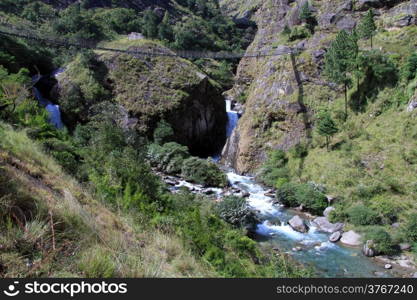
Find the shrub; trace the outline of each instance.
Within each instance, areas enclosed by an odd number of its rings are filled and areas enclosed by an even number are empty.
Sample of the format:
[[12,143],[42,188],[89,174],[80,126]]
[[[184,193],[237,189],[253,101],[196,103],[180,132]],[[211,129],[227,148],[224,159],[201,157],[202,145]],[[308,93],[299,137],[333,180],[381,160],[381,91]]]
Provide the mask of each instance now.
[[217,186],[224,187],[227,183],[227,179],[225,174],[220,170],[216,164],[210,161],[194,157],[191,157],[183,161],[182,170],[182,174],[186,180],[200,184],[208,186]]
[[275,150],[269,153],[268,160],[264,164],[260,172],[259,179],[261,182],[269,186],[274,186],[280,178],[281,180],[289,179],[289,170],[285,167],[288,162],[288,159],[285,152],[281,150]]
[[152,166],[158,168],[158,170],[163,171],[169,174],[177,174],[181,173],[182,167],[185,159],[190,157],[187,147],[174,142],[164,144],[162,147],[158,144],[151,144],[148,148],[147,156]]
[[395,249],[394,247],[395,245],[389,233],[387,233],[384,229],[379,227],[374,227],[376,228],[371,228],[366,234],[365,236],[366,240],[372,240],[374,243],[374,249],[380,254],[384,254],[389,255],[395,253]]
[[321,214],[327,206],[327,200],[324,194],[308,184],[285,183],[278,189],[277,194],[277,199],[283,204],[289,207],[296,207],[302,205],[308,210],[316,214]]
[[385,224],[390,224],[396,221],[399,210],[399,209],[395,202],[391,200],[384,196],[379,196],[372,198],[370,201],[370,208],[374,210],[380,217],[382,222]]
[[402,227],[402,232],[404,236],[405,239],[410,242],[417,242],[417,213],[412,213],[408,218],[404,225],[403,229]]
[[245,199],[234,196],[230,196],[224,198],[216,207],[217,212],[220,217],[227,222],[235,226],[244,227],[252,229],[260,222],[253,211],[249,207]]
[[358,205],[351,207],[348,211],[349,221],[353,224],[358,226],[363,225],[375,225],[379,223],[380,223],[380,219],[377,213],[372,209],[363,205]]
[[309,29],[304,26],[294,26],[291,30],[291,32],[289,36],[289,40],[292,41],[294,41],[300,39],[304,39],[310,37],[311,33]]
[[174,132],[170,124],[163,120],[158,123],[157,127],[154,132],[153,136],[154,138],[154,142],[160,145],[173,141],[174,136]]

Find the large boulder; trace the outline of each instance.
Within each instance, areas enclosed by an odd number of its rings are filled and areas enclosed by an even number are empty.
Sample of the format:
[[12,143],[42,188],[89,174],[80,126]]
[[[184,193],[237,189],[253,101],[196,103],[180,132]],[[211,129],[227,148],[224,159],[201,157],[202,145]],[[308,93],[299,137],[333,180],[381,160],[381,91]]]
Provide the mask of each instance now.
[[342,223],[330,223],[326,217],[318,217],[313,220],[313,223],[317,225],[319,231],[322,231],[328,233],[332,233],[343,230],[344,224]]
[[342,243],[349,246],[359,246],[362,244],[361,239],[361,235],[360,235],[352,230],[351,230],[344,233],[343,234],[341,240]]
[[323,215],[324,217],[328,218],[331,212],[335,210],[335,208],[331,206],[328,207],[324,210]]
[[308,227],[305,223],[303,219],[302,219],[298,216],[294,216],[293,218],[289,220],[288,224],[296,231],[303,233],[309,232],[308,231]]

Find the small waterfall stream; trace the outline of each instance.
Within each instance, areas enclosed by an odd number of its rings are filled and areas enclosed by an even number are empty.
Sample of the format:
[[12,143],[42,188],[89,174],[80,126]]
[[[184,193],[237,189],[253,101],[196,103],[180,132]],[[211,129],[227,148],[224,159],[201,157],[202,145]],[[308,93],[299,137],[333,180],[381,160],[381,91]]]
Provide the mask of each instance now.
[[226,129],[226,135],[228,139],[232,134],[233,130],[236,128],[239,118],[239,116],[237,112],[232,110],[232,101],[227,99],[225,100],[226,104],[226,110],[228,117],[228,121]]
[[[51,124],[58,129],[62,129],[65,127],[63,123],[61,118],[61,114],[59,106],[53,103],[49,100],[44,97],[38,88],[34,86],[33,88],[34,95],[40,105],[45,108],[48,112]],[[34,85],[44,76],[34,76],[32,79]],[[63,72],[63,69],[58,69],[51,74],[51,76],[55,76],[54,77]]]

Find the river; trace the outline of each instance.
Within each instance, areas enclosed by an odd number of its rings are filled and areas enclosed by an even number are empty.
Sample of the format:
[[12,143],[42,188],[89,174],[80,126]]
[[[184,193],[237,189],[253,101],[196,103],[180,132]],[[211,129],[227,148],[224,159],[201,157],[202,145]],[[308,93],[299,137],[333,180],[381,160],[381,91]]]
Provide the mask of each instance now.
[[[257,241],[263,245],[267,244],[291,255],[297,261],[306,266],[311,266],[320,277],[392,277],[390,271],[386,270],[362,254],[360,249],[356,248],[349,248],[344,246],[339,243],[332,243],[328,241],[329,234],[318,231],[317,227],[304,217],[305,222],[309,225],[309,231],[306,233],[301,233],[294,230],[288,225],[288,221],[297,213],[293,210],[287,209],[282,206],[274,204],[272,198],[265,195],[267,191],[264,187],[257,183],[253,177],[243,176],[236,174],[232,169],[227,172],[228,180],[232,186],[249,193],[248,203],[253,209],[258,211],[263,219],[262,223],[257,225],[256,236]],[[227,137],[231,136],[238,123],[239,117],[238,113],[232,109],[232,102],[226,99],[226,109],[228,116],[227,133]]]

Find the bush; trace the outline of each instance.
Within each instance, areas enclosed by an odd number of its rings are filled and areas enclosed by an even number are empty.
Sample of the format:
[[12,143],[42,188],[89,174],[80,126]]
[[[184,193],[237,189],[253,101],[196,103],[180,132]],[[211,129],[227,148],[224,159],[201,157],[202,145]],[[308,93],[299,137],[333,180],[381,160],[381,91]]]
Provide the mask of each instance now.
[[309,29],[304,26],[294,26],[291,30],[291,32],[289,36],[289,40],[292,41],[294,41],[300,39],[304,39],[310,37],[311,33]]
[[216,164],[210,161],[194,157],[190,157],[184,161],[182,168],[182,175],[186,180],[207,186],[218,186],[223,187],[227,185],[227,179],[225,174],[220,170]]
[[305,209],[315,214],[322,214],[323,210],[327,207],[327,200],[325,195],[321,192],[317,190],[312,186],[308,184],[285,183],[278,189],[277,194],[277,199],[283,204],[289,207],[296,207],[302,205],[306,208]]
[[382,223],[387,224],[391,224],[397,220],[397,216],[399,211],[397,204],[393,201],[384,196],[379,196],[372,198],[370,201],[370,208],[373,210],[380,216]]
[[283,179],[280,181],[282,182],[289,179],[289,170],[285,167],[288,162],[288,159],[285,152],[281,150],[276,150],[269,153],[268,160],[264,164],[260,172],[259,179],[261,182],[269,186],[275,186],[279,179]]
[[154,138],[154,142],[160,145],[173,141],[174,136],[174,132],[170,124],[163,120],[158,123],[157,127],[154,132],[153,136]]
[[408,218],[403,228],[402,227],[402,232],[404,236],[405,239],[410,242],[415,243],[417,242],[417,213],[412,213]]
[[351,207],[348,211],[349,221],[353,224],[357,226],[363,225],[375,225],[380,223],[380,219],[378,214],[372,209],[363,205],[358,205]]
[[372,240],[374,243],[374,250],[375,250],[380,254],[390,255],[395,253],[395,245],[389,233],[387,233],[384,229],[379,227],[376,227],[371,229],[367,232],[365,236],[366,240]]
[[224,198],[219,204],[218,202],[216,209],[219,216],[224,220],[230,224],[235,226],[244,227],[250,229],[255,229],[257,224],[261,223],[255,214],[249,207],[245,199],[234,196],[230,196]]
[[152,166],[156,167],[158,170],[163,171],[169,174],[177,174],[181,173],[184,160],[190,157],[187,147],[174,142],[164,144],[162,147],[158,144],[151,144],[148,148],[147,156]]

